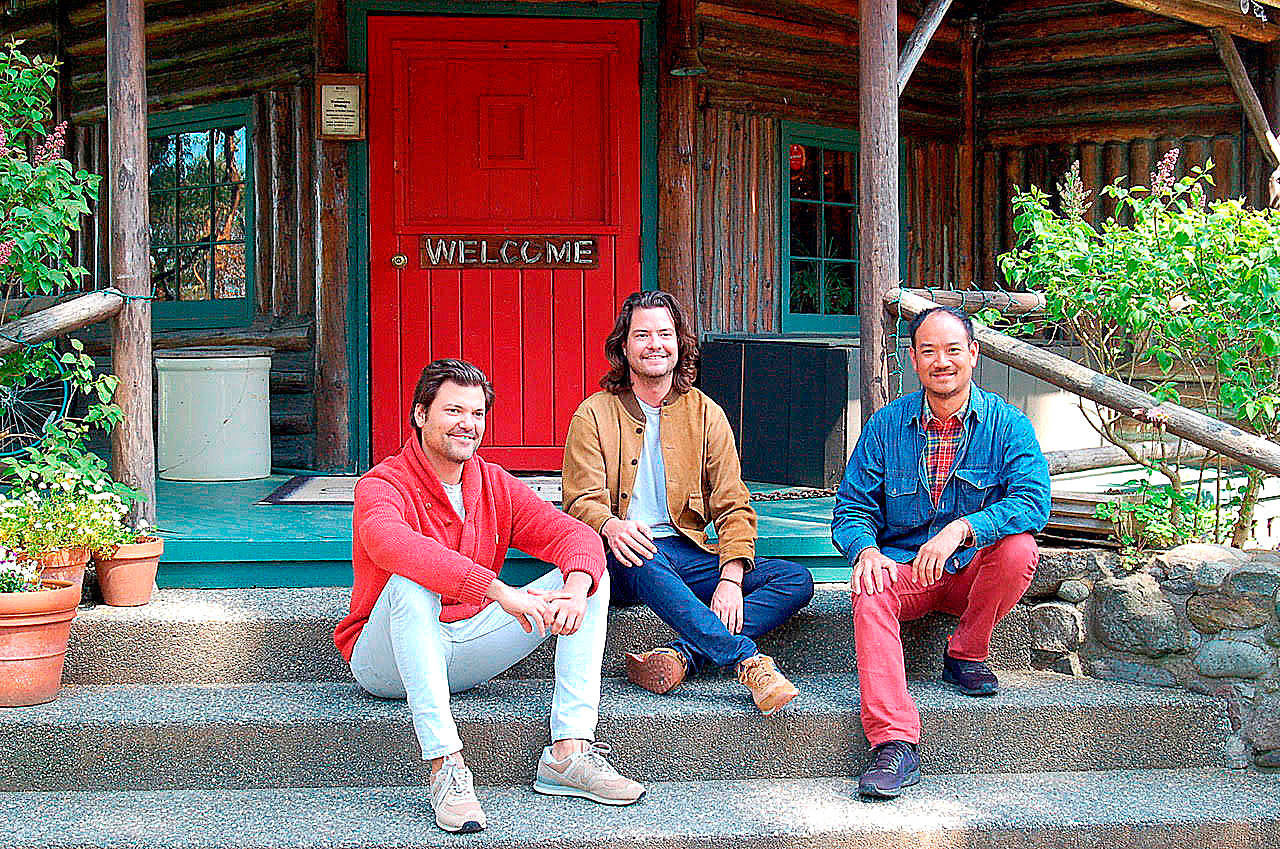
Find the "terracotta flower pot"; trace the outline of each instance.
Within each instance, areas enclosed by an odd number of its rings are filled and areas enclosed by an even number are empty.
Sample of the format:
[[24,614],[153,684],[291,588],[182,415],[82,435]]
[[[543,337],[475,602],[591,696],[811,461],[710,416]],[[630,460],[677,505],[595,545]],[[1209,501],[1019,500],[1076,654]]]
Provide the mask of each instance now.
[[42,580],[66,580],[82,588],[86,566],[92,556],[88,549],[78,547],[74,548],[59,549],[31,556],[41,567]]
[[164,549],[163,539],[149,537],[135,543],[118,546],[113,552],[96,552],[94,558],[98,580],[105,603],[112,606],[138,606],[147,604],[150,600],[157,572],[158,561]]
[[46,580],[42,590],[32,592],[0,593],[0,706],[26,706],[52,701],[58,694],[71,623],[80,599],[80,587],[67,580]]

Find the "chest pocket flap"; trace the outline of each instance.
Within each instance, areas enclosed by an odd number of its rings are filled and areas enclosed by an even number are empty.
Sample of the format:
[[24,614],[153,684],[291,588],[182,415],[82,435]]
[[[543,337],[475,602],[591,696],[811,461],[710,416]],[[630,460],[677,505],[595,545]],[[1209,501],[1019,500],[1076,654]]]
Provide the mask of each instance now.
[[990,469],[957,469],[954,473],[955,477],[976,488],[985,490],[995,485],[998,478],[997,472]]
[[885,491],[888,496],[893,497],[909,496],[915,494],[919,487],[919,480],[914,474],[900,473],[888,477],[885,482]]

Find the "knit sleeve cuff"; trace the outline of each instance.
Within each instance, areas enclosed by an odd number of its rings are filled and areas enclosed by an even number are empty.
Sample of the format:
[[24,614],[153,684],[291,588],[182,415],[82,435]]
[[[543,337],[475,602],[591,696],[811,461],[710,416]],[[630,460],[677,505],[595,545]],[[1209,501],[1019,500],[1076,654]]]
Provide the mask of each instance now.
[[483,604],[492,581],[498,577],[496,573],[491,570],[476,564],[467,573],[458,591],[458,601],[464,604],[479,605]]
[[574,572],[582,572],[590,575],[592,583],[588,595],[594,594],[598,586],[599,578],[604,569],[604,560],[589,554],[575,554],[568,558],[561,568],[562,573],[565,577]]

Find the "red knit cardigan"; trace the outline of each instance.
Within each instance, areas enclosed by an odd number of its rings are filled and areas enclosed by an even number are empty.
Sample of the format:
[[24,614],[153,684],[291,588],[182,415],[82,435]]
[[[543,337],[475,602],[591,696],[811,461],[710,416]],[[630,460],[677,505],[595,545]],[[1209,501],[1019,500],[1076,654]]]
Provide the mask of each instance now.
[[401,451],[380,463],[358,480],[355,490],[352,557],[354,576],[350,614],[338,624],[333,641],[348,661],[358,637],[386,583],[393,574],[401,575],[442,596],[442,622],[450,622],[472,617],[491,601],[484,597],[504,562],[509,545],[557,566],[565,576],[576,570],[591,575],[593,594],[606,564],[601,538],[587,526],[549,504],[500,467],[475,456],[463,465],[462,484],[465,521],[460,521],[415,434],[408,439]]

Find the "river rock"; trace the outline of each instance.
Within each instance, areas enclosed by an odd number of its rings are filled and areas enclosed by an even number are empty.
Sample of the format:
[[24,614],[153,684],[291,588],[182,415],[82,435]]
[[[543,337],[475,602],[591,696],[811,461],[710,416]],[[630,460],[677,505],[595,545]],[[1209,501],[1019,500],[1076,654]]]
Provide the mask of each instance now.
[[1032,648],[1041,651],[1065,653],[1075,651],[1084,641],[1085,635],[1083,617],[1080,611],[1072,604],[1056,601],[1041,604],[1031,607],[1029,625]]
[[1216,590],[1220,588],[1230,573],[1234,564],[1224,561],[1214,561],[1201,564],[1194,570],[1194,585],[1201,590]]
[[1183,630],[1173,607],[1163,596],[1154,578],[1150,574],[1139,573],[1120,578],[1106,578],[1095,584],[1094,629],[1100,641],[1110,648],[1156,657],[1175,652],[1185,652],[1189,647],[1188,634]]
[[1063,600],[1074,604],[1081,602],[1088,598],[1091,592],[1091,588],[1089,584],[1082,580],[1071,579],[1063,582],[1058,589],[1058,597]]
[[1259,627],[1267,622],[1271,614],[1271,600],[1266,596],[1251,594],[1234,596],[1221,594],[1195,595],[1187,601],[1187,617],[1201,632],[1213,634],[1225,629],[1241,630]]
[[1268,751],[1273,750],[1280,751],[1280,695],[1265,696],[1255,709],[1246,726],[1246,733],[1256,750]]
[[1179,687],[1177,676],[1170,670],[1150,664],[1137,663],[1108,657],[1090,659],[1086,662],[1091,675],[1100,679],[1164,687]]
[[1280,590],[1280,562],[1271,562],[1254,559],[1233,569],[1226,583],[1231,590],[1238,593],[1246,593],[1270,596]]
[[1272,656],[1267,650],[1249,643],[1224,639],[1215,639],[1204,643],[1196,655],[1194,663],[1198,671],[1205,676],[1215,678],[1258,678],[1265,674],[1272,666]]

